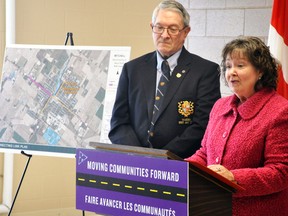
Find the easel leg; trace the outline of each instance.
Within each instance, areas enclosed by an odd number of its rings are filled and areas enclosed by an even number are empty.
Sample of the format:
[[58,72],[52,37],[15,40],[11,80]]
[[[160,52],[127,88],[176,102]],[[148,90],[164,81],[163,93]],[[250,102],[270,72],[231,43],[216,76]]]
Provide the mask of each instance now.
[[27,162],[23,173],[19,184],[14,198],[12,205],[9,212],[8,216],[10,216],[11,213],[15,202],[20,189],[25,175],[29,164],[30,160],[32,156],[33,155],[27,154],[23,151],[21,151],[21,155],[22,154],[28,157],[28,161]]

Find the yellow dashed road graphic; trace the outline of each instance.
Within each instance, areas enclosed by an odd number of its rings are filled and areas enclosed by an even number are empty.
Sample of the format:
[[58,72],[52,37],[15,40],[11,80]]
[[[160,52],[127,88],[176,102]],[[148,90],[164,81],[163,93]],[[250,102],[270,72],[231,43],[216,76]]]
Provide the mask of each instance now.
[[183,188],[173,187],[164,185],[135,181],[127,180],[109,177],[101,176],[90,175],[90,174],[77,173],[76,178],[76,182],[77,186],[89,187],[97,189],[108,190],[144,196],[151,197],[185,203],[187,202],[187,189]]

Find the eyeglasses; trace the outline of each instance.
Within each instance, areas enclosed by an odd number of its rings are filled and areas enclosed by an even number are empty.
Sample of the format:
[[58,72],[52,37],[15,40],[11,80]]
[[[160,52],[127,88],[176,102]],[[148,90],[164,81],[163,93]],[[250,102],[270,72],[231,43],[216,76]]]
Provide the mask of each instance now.
[[176,27],[171,27],[165,28],[161,26],[158,25],[152,26],[152,31],[157,34],[162,34],[166,28],[169,35],[173,35],[173,36],[177,35],[186,28],[186,26],[182,29],[180,29]]

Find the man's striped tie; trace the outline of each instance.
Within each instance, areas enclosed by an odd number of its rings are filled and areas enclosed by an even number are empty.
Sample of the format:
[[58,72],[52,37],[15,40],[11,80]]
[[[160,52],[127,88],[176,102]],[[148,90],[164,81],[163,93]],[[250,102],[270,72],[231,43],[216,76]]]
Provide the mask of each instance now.
[[153,110],[153,114],[151,122],[151,126],[148,132],[148,143],[151,145],[149,138],[152,138],[154,134],[153,132],[154,126],[155,121],[162,104],[163,100],[164,97],[168,87],[170,76],[170,69],[169,64],[167,60],[164,60],[161,66],[162,74],[159,81],[155,98],[154,106]]

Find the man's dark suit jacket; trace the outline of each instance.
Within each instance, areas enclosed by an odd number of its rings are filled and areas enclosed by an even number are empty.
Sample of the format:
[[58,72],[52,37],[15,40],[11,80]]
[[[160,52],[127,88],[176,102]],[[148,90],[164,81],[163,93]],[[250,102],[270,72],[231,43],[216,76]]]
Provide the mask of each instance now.
[[[210,110],[215,102],[220,96],[219,65],[204,59],[196,55],[190,53],[183,47],[176,66],[170,79],[168,92],[165,96],[162,107],[159,112],[159,116],[154,125],[153,135],[150,139],[154,148],[170,150],[172,152],[183,158],[190,156],[199,148],[208,122]],[[157,68],[156,51],[147,54],[124,64],[122,72],[120,76],[119,83],[111,120],[111,129],[109,133],[109,137],[112,143],[135,146],[148,147],[148,133],[152,116],[155,94]]]

